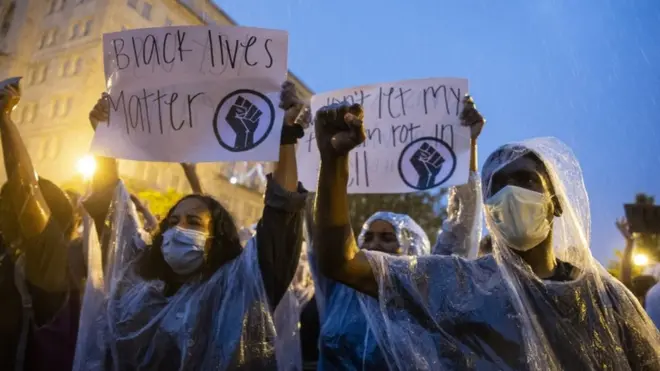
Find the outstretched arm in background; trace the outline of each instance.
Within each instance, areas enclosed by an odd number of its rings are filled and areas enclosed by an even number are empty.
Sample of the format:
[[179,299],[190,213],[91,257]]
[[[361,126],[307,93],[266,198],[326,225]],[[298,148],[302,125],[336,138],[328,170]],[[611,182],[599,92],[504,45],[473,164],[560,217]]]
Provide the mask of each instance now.
[[374,297],[378,297],[378,287],[371,267],[364,253],[359,251],[351,228],[347,188],[349,174],[348,153],[365,140],[365,133],[362,125],[363,113],[361,105],[336,104],[319,109],[314,122],[317,143],[321,157],[321,163],[315,203],[313,247],[320,273],[334,280]]

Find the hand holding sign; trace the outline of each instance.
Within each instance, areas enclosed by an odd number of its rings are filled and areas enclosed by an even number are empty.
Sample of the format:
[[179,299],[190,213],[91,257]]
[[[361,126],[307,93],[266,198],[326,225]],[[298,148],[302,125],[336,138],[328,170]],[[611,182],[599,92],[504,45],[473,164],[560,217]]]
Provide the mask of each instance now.
[[237,150],[243,150],[251,148],[254,146],[254,134],[259,124],[259,120],[263,113],[257,106],[245,98],[239,95],[235,102],[230,108],[228,114],[227,112],[226,120],[236,135],[234,147]]
[[466,126],[470,128],[471,139],[476,140],[480,134],[486,121],[485,120],[479,111],[478,111],[473,99],[470,95],[466,94],[463,100],[464,108],[460,115],[461,125]]
[[109,110],[108,97],[107,93],[103,93],[91,111],[90,111],[89,116],[90,124],[95,132],[97,127],[100,122],[107,122],[109,118]]
[[410,162],[419,175],[419,179],[417,185],[419,189],[427,189],[432,187],[435,183],[435,178],[439,173],[445,160],[437,150],[427,143],[423,143],[419,149],[413,153],[410,159]]
[[347,155],[353,149],[365,141],[366,135],[362,124],[364,117],[362,106],[358,104],[349,105],[345,102],[343,103],[336,103],[322,108],[317,111],[315,121],[315,129],[317,145],[322,159],[329,159]]

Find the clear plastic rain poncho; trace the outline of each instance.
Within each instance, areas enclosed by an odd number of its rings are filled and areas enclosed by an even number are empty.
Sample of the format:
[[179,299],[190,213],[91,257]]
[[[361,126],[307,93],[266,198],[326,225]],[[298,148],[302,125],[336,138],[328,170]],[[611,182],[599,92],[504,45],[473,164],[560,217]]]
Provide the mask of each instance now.
[[550,281],[539,279],[525,262],[508,246],[505,238],[494,226],[498,211],[486,208],[486,222],[494,243],[493,254],[474,260],[433,255],[426,257],[396,257],[370,251],[366,254],[379,286],[379,301],[360,294],[363,304],[371,315],[367,317],[371,328],[386,356],[389,369],[397,370],[660,370],[660,336],[634,296],[593,258],[590,251],[590,220],[589,203],[579,164],[569,148],[555,138],[541,138],[503,147],[492,154],[485,163],[482,175],[484,196],[488,197],[493,174],[520,157],[534,153],[543,162],[563,213],[553,219],[552,242],[558,265],[555,275],[561,273],[567,279]]
[[[277,337],[275,342],[278,370],[283,371],[299,371],[303,369],[300,336],[300,328],[299,323],[302,310],[314,295],[314,286],[307,258],[307,244],[310,240],[307,227],[303,228],[304,236],[299,264],[295,275],[287,291],[278,304],[274,312],[273,318],[277,332]],[[256,224],[242,228],[239,234],[242,240],[248,241],[256,234]]]
[[274,336],[275,331],[258,263],[255,239],[250,240],[239,257],[226,263],[206,281],[189,283],[181,287],[174,296],[163,296],[163,283],[159,281],[145,281],[136,274],[134,263],[145,245],[137,237],[137,216],[124,185],[119,183],[110,210],[109,222],[111,229],[108,263],[104,274],[101,265],[101,249],[91,219],[85,216],[85,241],[88,261],[89,273],[81,318],[74,370],[254,370],[275,368]]
[[[383,370],[386,364],[381,351],[373,335],[368,329],[368,323],[358,297],[358,292],[342,284],[323,277],[316,268],[316,264],[311,264],[316,287],[316,301],[318,306],[321,325],[319,343],[319,353],[318,370]],[[377,212],[366,221],[358,238],[358,245],[362,246],[365,234],[368,230],[371,223],[377,220],[388,221],[394,228],[402,253],[406,255],[428,255],[430,251],[430,244],[427,236],[420,226],[409,216],[390,212]],[[310,263],[315,261],[311,258]]]
[[483,206],[481,192],[481,185],[478,173],[471,172],[467,184],[457,186],[449,188],[448,192],[447,217],[443,222],[442,226],[438,233],[436,241],[432,249],[432,254],[443,255],[455,255],[470,259],[476,258],[478,254],[478,244],[481,238],[482,226],[482,212]]

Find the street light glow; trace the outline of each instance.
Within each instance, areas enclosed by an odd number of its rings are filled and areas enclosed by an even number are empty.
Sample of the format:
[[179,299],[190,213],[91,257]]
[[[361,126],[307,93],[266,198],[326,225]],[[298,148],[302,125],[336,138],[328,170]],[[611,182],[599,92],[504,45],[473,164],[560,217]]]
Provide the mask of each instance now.
[[635,254],[633,257],[633,263],[638,266],[644,266],[648,264],[649,262],[648,257],[644,254]]
[[76,167],[77,171],[82,175],[85,180],[91,179],[95,172],[96,168],[96,163],[94,157],[90,155],[88,155],[78,160]]

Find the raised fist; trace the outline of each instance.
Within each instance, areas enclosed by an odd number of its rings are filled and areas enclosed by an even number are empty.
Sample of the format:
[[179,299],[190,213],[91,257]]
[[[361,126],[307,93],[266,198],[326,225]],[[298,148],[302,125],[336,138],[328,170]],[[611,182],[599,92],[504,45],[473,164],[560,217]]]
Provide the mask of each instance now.
[[286,81],[282,84],[282,88],[280,96],[280,108],[285,109],[284,124],[287,125],[299,125],[304,129],[306,129],[311,121],[311,112],[302,100],[298,96],[294,85],[291,81]]
[[0,112],[10,114],[14,108],[19,102],[21,97],[20,89],[17,83],[15,84],[9,84],[0,90]]
[[440,171],[445,160],[436,149],[427,143],[423,143],[421,147],[410,157],[410,162],[418,174],[419,176],[417,187],[420,189],[430,189],[435,183],[435,179]]
[[103,93],[89,114],[89,118],[91,126],[95,131],[100,121],[101,122],[107,122],[109,118],[109,103],[108,101],[109,97],[107,93]]
[[460,115],[461,125],[469,127],[471,132],[471,139],[476,140],[479,136],[484,126],[486,121],[477,109],[477,108],[472,97],[466,94],[463,101],[464,105],[463,110]]
[[345,102],[342,103],[336,103],[322,108],[317,111],[314,125],[317,144],[322,159],[348,155],[347,154],[353,149],[365,141],[366,137],[363,125],[364,113],[361,105],[357,104],[350,105]]
[[259,120],[263,113],[257,106],[245,98],[239,95],[235,102],[231,107],[227,113],[226,120],[234,132],[236,136],[234,148],[238,150],[245,150],[251,148],[254,143],[254,134],[259,124]]

